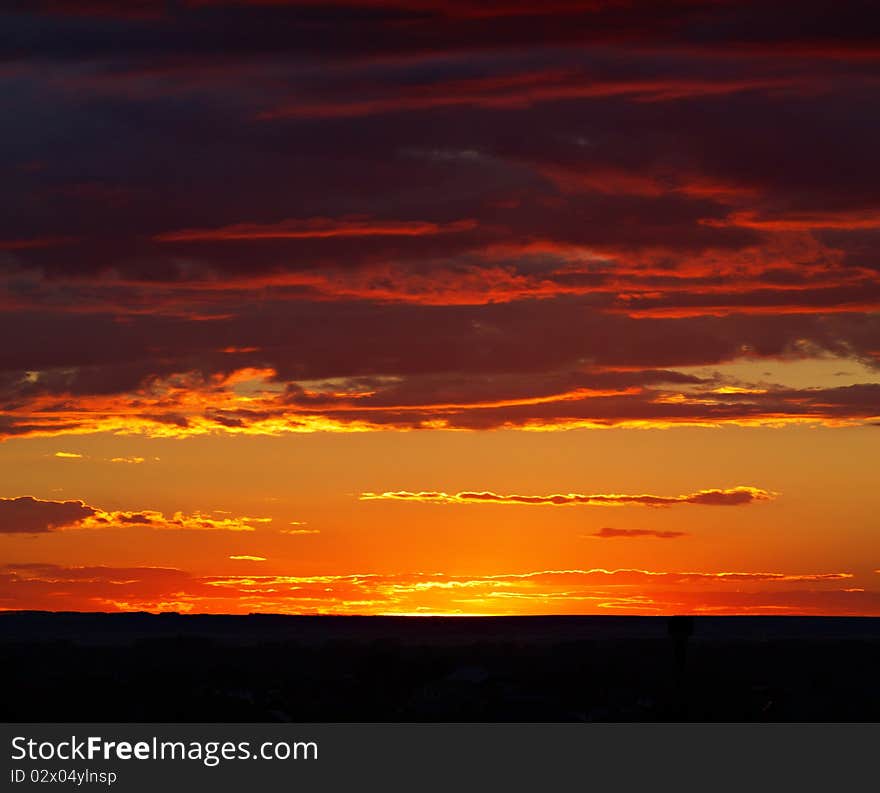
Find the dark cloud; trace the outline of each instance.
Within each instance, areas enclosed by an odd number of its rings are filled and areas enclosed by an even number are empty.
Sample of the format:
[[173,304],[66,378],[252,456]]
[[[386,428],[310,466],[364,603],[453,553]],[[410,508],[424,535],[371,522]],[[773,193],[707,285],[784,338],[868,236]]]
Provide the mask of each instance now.
[[61,501],[43,500],[28,496],[12,498],[0,498],[0,533],[46,533],[54,530],[73,527],[95,514],[94,508],[88,506],[81,501]]
[[651,538],[666,539],[675,539],[688,536],[687,532],[667,530],[633,529],[624,529],[608,527],[604,527],[588,536],[606,539],[622,538],[627,539]]
[[851,423],[874,420],[880,412],[879,384],[870,382],[839,387],[794,388],[766,383],[730,389],[722,378],[695,376],[661,367],[720,365],[739,358],[803,360],[827,354],[860,358],[865,365],[876,365],[877,317],[859,314],[658,318],[637,319],[591,311],[589,301],[556,299],[481,306],[419,306],[291,301],[236,307],[241,316],[196,320],[147,314],[118,321],[108,314],[7,313],[0,320],[22,342],[0,352],[0,402],[6,415],[0,424],[4,434],[55,434],[78,428],[182,434],[220,429],[257,432],[361,426],[491,428],[503,426],[553,426],[800,421]]
[[[6,109],[0,167],[0,336],[17,340],[0,351],[0,437],[84,430],[187,432],[363,427],[491,427],[747,422],[769,419],[859,423],[880,415],[875,381],[840,389],[770,387],[736,395],[670,370],[737,360],[840,356],[876,367],[880,348],[876,126],[880,34],[870,4],[719,2],[439,2],[435,0],[353,0],[349,2],[50,2],[5,4],[0,74]],[[245,381],[260,393],[246,403],[234,397]],[[186,407],[193,392],[204,408]]]
[[[536,37],[555,44],[576,43],[582,46],[607,44],[680,49],[702,48],[768,52],[780,55],[825,53],[844,57],[850,50],[853,56],[874,50],[880,37],[869,2],[850,2],[842,6],[823,0],[800,3],[788,0],[768,6],[753,0],[742,2],[700,2],[677,0],[659,5],[648,0],[588,3],[562,0],[547,3],[416,0],[348,0],[336,4],[311,0],[186,0],[172,4],[159,0],[143,0],[123,6],[106,0],[45,0],[7,4],[10,18],[22,17],[23,40],[14,39],[7,47],[10,52],[27,52],[28,46],[57,58],[81,58],[85,53],[114,54],[120,51],[157,56],[181,51],[203,55],[221,50],[233,57],[271,53],[328,51],[334,55],[378,55],[532,46]],[[45,31],[28,30],[29,14],[44,20]],[[96,31],[115,33],[120,42],[97,38]]]
[[79,500],[60,501],[39,499],[29,496],[11,498],[0,498],[0,533],[20,533],[41,534],[59,530],[121,528],[132,526],[142,526],[163,530],[196,530],[254,532],[253,524],[268,523],[272,519],[256,517],[219,517],[203,515],[199,513],[187,514],[180,512],[167,516],[156,510],[128,511],[109,511],[89,505]]

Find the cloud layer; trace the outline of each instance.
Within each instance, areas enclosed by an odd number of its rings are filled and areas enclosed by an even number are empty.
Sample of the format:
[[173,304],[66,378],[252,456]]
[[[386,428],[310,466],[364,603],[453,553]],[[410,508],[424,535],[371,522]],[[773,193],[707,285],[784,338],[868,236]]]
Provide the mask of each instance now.
[[[722,3],[435,2],[431,0],[355,0],[343,3],[214,1],[113,3],[45,1],[3,9],[0,80],[6,105],[0,191],[13,211],[0,216],[0,336],[17,340],[0,351],[0,438],[109,431],[165,435],[383,430],[824,424],[855,425],[880,421],[880,271],[875,253],[880,225],[874,170],[879,38],[863,3]],[[795,387],[776,378],[685,374],[683,368],[751,361],[757,373],[781,360],[812,361],[833,357],[859,366],[860,378],[843,384],[823,376]]]
[[459,576],[430,573],[384,575],[371,573],[336,575],[303,575],[241,574],[235,571],[239,564],[257,562],[257,557],[242,557],[244,561],[231,561],[228,575],[198,576],[170,567],[66,567],[47,564],[10,564],[0,569],[0,606],[111,611],[142,610],[217,613],[247,613],[251,611],[328,614],[455,613],[711,613],[880,614],[880,592],[853,587],[851,572],[793,573],[767,572],[669,572],[633,569],[592,569],[546,570],[478,576]]

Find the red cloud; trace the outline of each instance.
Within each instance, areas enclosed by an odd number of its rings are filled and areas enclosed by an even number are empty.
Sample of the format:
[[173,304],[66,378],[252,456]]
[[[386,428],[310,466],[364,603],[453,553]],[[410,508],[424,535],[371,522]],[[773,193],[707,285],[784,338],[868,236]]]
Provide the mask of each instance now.
[[702,221],[706,224],[719,227],[734,226],[770,231],[804,231],[830,229],[843,230],[871,230],[880,228],[880,211],[857,209],[838,211],[791,212],[769,217],[761,217],[758,213],[751,211],[736,212],[725,219],[709,219]]
[[162,233],[154,236],[155,240],[162,242],[227,241],[289,239],[315,239],[345,237],[415,237],[465,231],[476,228],[476,220],[461,220],[448,223],[438,223],[419,221],[376,221],[365,219],[308,218],[303,220],[293,219],[271,224],[241,223],[214,229],[187,229]]
[[342,102],[318,101],[283,105],[260,113],[259,118],[266,120],[285,118],[334,118],[415,111],[458,106],[474,106],[499,109],[522,108],[545,102],[578,99],[596,99],[619,96],[629,96],[641,101],[666,101],[688,97],[728,94],[745,91],[790,88],[801,82],[798,78],[782,78],[735,80],[710,80],[689,78],[620,80],[598,78],[594,75],[579,73],[527,73],[423,85],[391,95],[372,98],[355,98]]

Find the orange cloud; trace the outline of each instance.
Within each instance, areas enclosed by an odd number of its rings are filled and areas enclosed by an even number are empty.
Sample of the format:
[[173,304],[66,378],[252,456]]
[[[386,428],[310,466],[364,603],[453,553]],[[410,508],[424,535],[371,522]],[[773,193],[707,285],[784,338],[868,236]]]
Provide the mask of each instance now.
[[93,529],[98,528],[118,528],[128,526],[146,526],[159,530],[199,531],[203,530],[214,531],[251,532],[255,530],[253,524],[271,523],[271,518],[241,516],[243,517],[215,518],[198,513],[186,514],[179,511],[167,516],[161,512],[150,510],[136,511],[110,511],[96,510],[95,514],[84,520],[77,526],[71,528]]
[[365,492],[360,494],[359,498],[366,501],[377,500],[413,501],[426,503],[449,504],[482,503],[568,506],[573,505],[608,506],[633,504],[654,507],[661,507],[679,504],[693,504],[719,506],[735,506],[773,499],[778,494],[758,488],[746,486],[739,486],[728,489],[710,489],[679,496],[661,496],[646,494],[579,494],[573,493],[531,496],[525,495],[502,495],[490,492],[461,492],[454,494],[432,491],[413,492],[409,491],[396,491],[379,493]]
[[830,388],[737,387],[725,390],[714,381],[684,380],[677,372],[633,369],[629,378],[614,379],[625,367],[587,372],[551,372],[540,376],[450,377],[427,376],[368,378],[330,389],[290,382],[282,386],[274,369],[246,367],[208,377],[194,372],[146,378],[136,390],[118,394],[87,394],[47,393],[24,397],[0,419],[0,437],[53,436],[100,432],[167,437],[184,437],[214,433],[265,435],[321,432],[357,432],[397,429],[450,429],[477,430],[504,427],[540,431],[576,428],[702,426],[780,426],[786,424],[822,424],[830,427],[868,424],[880,419],[877,397],[880,384],[866,383]]
[[[852,585],[850,572],[791,573],[779,572],[673,572],[632,569],[593,569],[547,570],[477,576],[420,573],[383,575],[372,573],[333,575],[259,575],[235,573],[199,577],[179,569],[155,567],[68,567],[39,563],[0,566],[0,608],[77,609],[87,611],[167,611],[214,613],[247,613],[255,611],[307,614],[419,614],[678,613],[799,613],[880,614],[880,593]],[[229,561],[261,561],[260,557],[241,555]]]

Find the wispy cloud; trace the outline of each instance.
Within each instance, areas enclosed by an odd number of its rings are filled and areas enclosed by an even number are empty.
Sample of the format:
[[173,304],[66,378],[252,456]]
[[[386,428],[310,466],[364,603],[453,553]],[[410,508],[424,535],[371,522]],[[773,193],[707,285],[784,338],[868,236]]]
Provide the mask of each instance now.
[[774,499],[779,494],[751,486],[738,486],[730,489],[707,489],[688,494],[673,496],[663,496],[647,494],[587,494],[573,493],[542,495],[497,494],[492,492],[465,491],[452,494],[436,491],[391,491],[379,493],[364,492],[359,495],[360,500],[369,501],[377,500],[408,501],[439,504],[506,504],[563,506],[577,505],[600,506],[635,505],[662,507],[684,504],[719,506],[736,506]]
[[210,229],[186,229],[158,234],[153,239],[162,242],[188,242],[209,241],[214,242],[252,240],[313,239],[344,237],[416,237],[471,230],[477,226],[474,220],[461,220],[448,223],[440,223],[424,221],[389,221],[347,218],[340,219],[326,218],[310,218],[306,219],[291,219],[272,224],[241,223]]

